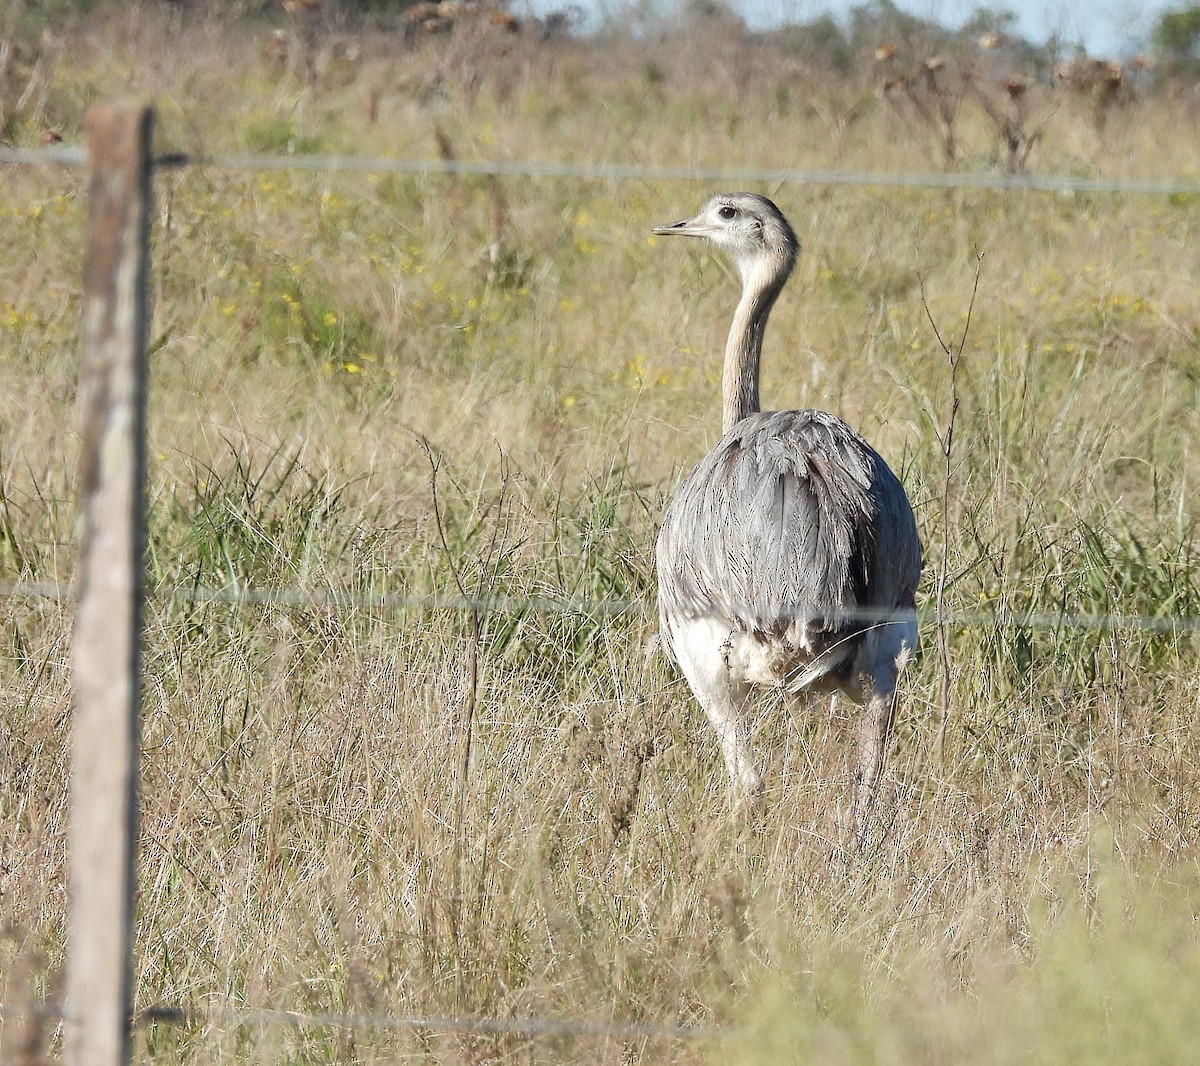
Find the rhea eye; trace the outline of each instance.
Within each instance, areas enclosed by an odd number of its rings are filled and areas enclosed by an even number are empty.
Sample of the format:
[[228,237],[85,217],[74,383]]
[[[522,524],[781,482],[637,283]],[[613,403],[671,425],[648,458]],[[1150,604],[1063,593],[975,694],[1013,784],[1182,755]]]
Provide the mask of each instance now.
[[719,209],[718,213],[721,218],[725,220],[731,220],[736,217],[737,211],[733,206],[725,205]]

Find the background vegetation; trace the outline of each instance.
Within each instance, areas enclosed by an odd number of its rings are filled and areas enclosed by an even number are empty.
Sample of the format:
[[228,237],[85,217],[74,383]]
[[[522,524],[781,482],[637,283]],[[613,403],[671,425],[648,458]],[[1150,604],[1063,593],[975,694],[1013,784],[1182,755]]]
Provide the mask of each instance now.
[[[186,168],[157,177],[149,478],[151,499],[136,1003],[184,1006],[193,1022],[138,1028],[139,1062],[598,1061],[1057,1062],[1185,1059],[1196,1038],[1199,786],[1195,618],[1199,607],[1193,503],[1200,360],[1196,197],[794,186],[769,187],[806,242],[798,274],[773,316],[762,386],[769,406],[823,406],[857,425],[904,476],[930,561],[947,555],[950,687],[944,745],[934,630],[909,674],[874,846],[848,862],[842,851],[853,709],[764,701],[756,721],[768,773],[766,814],[750,828],[730,823],[719,753],[684,684],[643,651],[655,629],[651,552],[657,519],[677,478],[718,436],[718,354],[736,291],[728,270],[702,250],[654,240],[650,227],[688,214],[711,189],[689,182],[518,180]],[[979,47],[936,66],[908,40],[916,81],[871,51],[840,72],[701,17],[667,40],[629,34],[606,43],[467,23],[450,32],[229,21],[162,6],[123,6],[49,23],[10,7],[4,107],[8,143],[77,142],[86,106],[122,95],[155,101],[162,149],[893,171],[1014,169],[1121,178],[1197,175],[1195,98],[1153,67],[1107,91],[1018,66],[1019,48]],[[6,168],[0,227],[0,579],[68,584],[72,574],[79,275],[84,209],[76,170]],[[55,998],[64,960],[66,755],[70,720],[69,604],[11,595],[0,600],[0,917],[0,994],[9,1006]],[[236,1009],[580,1019],[728,1028],[723,1040],[268,1026],[221,1019]],[[961,362],[948,517],[941,514],[950,375],[933,330],[961,336],[979,254],[983,273]],[[458,585],[502,604],[486,612],[353,605],[357,597],[457,595]],[[28,1063],[58,1046],[52,1024],[5,1018],[4,1055]],[[304,594],[239,605],[192,593],[245,587]],[[1020,159],[992,110],[1027,107]],[[1116,615],[1107,627],[1071,624],[1076,615]]]

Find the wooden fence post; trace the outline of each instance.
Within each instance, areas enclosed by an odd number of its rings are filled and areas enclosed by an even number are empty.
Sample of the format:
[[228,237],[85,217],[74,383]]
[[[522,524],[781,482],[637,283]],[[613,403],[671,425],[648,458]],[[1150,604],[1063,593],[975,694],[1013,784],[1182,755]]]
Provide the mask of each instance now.
[[139,672],[144,539],[144,446],[148,243],[153,112],[149,108],[97,106],[86,115],[88,217],[84,272],[83,345],[80,385],[81,449],[79,484],[81,531],[73,653],[75,690],[70,798],[70,916],[65,1022],[66,1060],[74,1066],[117,1066],[130,1058],[132,912],[137,832]]

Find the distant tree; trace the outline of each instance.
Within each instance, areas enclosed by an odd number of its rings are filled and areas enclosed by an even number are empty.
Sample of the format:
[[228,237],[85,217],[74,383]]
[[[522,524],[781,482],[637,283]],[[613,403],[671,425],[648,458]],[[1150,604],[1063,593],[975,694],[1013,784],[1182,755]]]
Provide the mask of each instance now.
[[689,22],[703,24],[719,24],[744,30],[745,24],[742,18],[726,0],[687,0],[683,7],[683,18]]
[[1200,59],[1200,6],[1193,6],[1185,9],[1165,12],[1159,19],[1153,33],[1154,46],[1163,60],[1180,64],[1193,63]]
[[885,43],[922,40],[930,43],[930,47],[936,47],[949,36],[949,32],[935,22],[917,17],[901,10],[890,0],[870,0],[855,7],[849,12],[849,39],[852,47],[861,52]]
[[997,35],[1002,38],[1017,38],[1017,15],[1007,8],[992,8],[980,7],[975,9],[959,30],[959,35],[970,40],[975,40],[990,35]]
[[783,26],[774,35],[776,40],[798,59],[815,69],[830,69],[844,74],[854,67],[855,53],[838,22],[831,14],[826,13],[808,22]]

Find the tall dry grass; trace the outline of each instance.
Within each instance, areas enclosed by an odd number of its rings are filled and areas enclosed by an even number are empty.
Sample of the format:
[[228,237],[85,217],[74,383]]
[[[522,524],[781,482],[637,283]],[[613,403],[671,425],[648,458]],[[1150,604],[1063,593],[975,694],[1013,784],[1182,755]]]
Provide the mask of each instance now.
[[[643,651],[654,630],[652,542],[665,496],[717,435],[717,356],[736,291],[718,261],[652,240],[650,227],[690,211],[708,190],[695,185],[189,171],[158,176],[149,454],[151,504],[136,975],[138,1005],[178,1004],[213,1023],[140,1028],[138,1061],[781,1061],[981,1061],[1179,1058],[1192,1033],[1197,786],[1195,646],[1189,629],[1024,624],[1028,613],[1193,619],[1199,610],[1190,486],[1196,483],[1198,209],[1193,198],[856,189],[769,188],[803,236],[804,258],[772,321],[762,385],[768,405],[828,407],[859,427],[905,476],[929,559],[949,558],[948,608],[977,616],[950,631],[950,725],[937,751],[940,673],[928,653],[909,673],[874,846],[849,864],[841,853],[852,710],[765,700],[756,721],[768,778],[765,816],[752,828],[730,823],[718,751],[684,684]],[[487,63],[470,83],[464,41],[332,56],[317,84],[264,62],[254,36],[208,24],[176,30],[142,7],[69,36],[39,119],[75,138],[86,103],[130,90],[158,101],[164,146],[487,157],[919,170],[932,158],[869,93],[861,120],[838,124],[837,86],[735,96],[691,82],[672,50],[632,86],[586,53],[513,44],[507,89]],[[84,209],[75,172],[9,170],[1,213],[0,578],[67,583],[72,573],[78,278]],[[69,607],[53,600],[0,600],[5,741],[0,764],[0,905],[5,1003],[54,997],[64,960]],[[1197,165],[1182,103],[1148,99],[1104,140],[1066,105],[1034,157],[1037,166],[1114,175],[1188,173]],[[238,1009],[570,1019],[729,1028],[724,1040],[267,1025],[220,1015]],[[947,525],[940,519],[949,379],[920,295],[945,335],[958,335],[981,251],[984,269],[962,364]],[[358,598],[451,594],[463,588],[504,601],[483,615],[413,606],[346,606]],[[230,605],[170,593],[233,586],[310,592],[318,601]],[[22,1031],[31,1056],[57,1038],[49,1025]],[[438,462],[437,509],[424,441]],[[471,761],[460,775],[469,707]],[[529,599],[575,605],[543,613]]]

